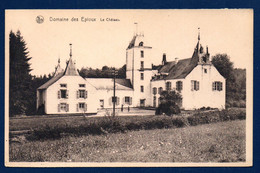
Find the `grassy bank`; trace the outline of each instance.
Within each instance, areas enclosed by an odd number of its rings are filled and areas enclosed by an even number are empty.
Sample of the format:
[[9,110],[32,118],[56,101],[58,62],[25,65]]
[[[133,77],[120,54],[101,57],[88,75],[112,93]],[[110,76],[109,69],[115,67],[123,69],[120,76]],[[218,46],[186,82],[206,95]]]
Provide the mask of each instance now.
[[44,141],[26,141],[23,143],[10,143],[10,161],[26,161],[30,162],[34,161],[43,161],[80,162],[232,162],[245,161],[245,121],[236,120],[232,121],[180,128],[170,129],[160,129],[133,131],[130,131],[126,133],[111,133],[104,135],[92,135],[73,137],[74,136],[69,136],[53,140],[48,139]]

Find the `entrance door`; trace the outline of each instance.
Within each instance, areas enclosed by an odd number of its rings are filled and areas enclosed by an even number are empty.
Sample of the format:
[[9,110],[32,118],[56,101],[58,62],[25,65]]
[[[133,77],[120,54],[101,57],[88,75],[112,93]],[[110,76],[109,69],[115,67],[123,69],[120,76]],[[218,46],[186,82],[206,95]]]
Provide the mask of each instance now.
[[140,107],[145,107],[145,99],[140,99]]
[[104,108],[104,100],[102,100],[104,99],[100,100],[100,108]]

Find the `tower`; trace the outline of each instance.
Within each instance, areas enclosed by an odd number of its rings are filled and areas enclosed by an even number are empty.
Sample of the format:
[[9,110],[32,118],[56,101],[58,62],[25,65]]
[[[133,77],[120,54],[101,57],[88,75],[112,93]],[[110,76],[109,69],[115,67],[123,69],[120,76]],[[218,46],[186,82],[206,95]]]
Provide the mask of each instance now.
[[134,98],[133,102],[134,106],[149,106],[150,104],[150,81],[152,74],[152,70],[151,53],[152,47],[149,46],[148,47],[143,34],[139,34],[135,33],[133,37],[126,50],[126,78],[130,80],[132,84],[134,92]]

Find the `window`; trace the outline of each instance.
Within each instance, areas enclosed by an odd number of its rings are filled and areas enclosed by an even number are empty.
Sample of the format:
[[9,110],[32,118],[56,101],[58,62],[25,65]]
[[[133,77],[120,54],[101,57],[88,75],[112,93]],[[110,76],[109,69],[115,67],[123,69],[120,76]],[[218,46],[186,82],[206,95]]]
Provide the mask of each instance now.
[[68,98],[68,94],[67,90],[61,89],[58,94],[58,98],[66,98],[64,99]]
[[78,90],[77,93],[77,98],[82,98],[86,99],[87,97],[87,91],[85,90]]
[[77,111],[87,111],[87,104],[83,102],[82,103],[78,103],[77,106]]
[[141,67],[139,68],[143,69],[144,67],[144,61],[141,61]]
[[199,89],[199,81],[192,80],[191,83],[191,90],[194,91],[198,91]]
[[100,99],[100,107],[103,108],[104,108],[104,100],[102,99]]
[[67,84],[60,84],[60,87],[67,87]]
[[145,57],[144,56],[144,51],[140,51],[141,55],[141,58]]
[[153,89],[153,94],[156,95],[157,93],[157,88],[155,86]]
[[143,42],[141,42],[140,41],[139,46],[143,46]]
[[204,69],[204,73],[207,73],[207,69]]
[[79,87],[85,87],[85,84],[79,84]]
[[85,98],[85,90],[79,90],[79,98]]
[[144,73],[140,73],[141,76],[140,77],[141,80],[144,80]]
[[115,105],[119,105],[120,103],[120,101],[119,97],[111,97],[111,102],[109,102],[113,104],[114,101],[115,103]]
[[85,109],[85,103],[79,103],[79,109]]
[[69,105],[66,103],[62,103],[58,104],[58,112],[64,111],[67,112],[69,111]]
[[213,82],[212,85],[212,90],[215,91],[222,91],[223,90],[222,86],[222,82],[216,81],[217,82]]
[[167,91],[171,90],[171,82],[166,82],[166,89]]
[[144,88],[145,87],[141,86],[140,87],[141,92],[144,92]]
[[183,89],[183,85],[182,81],[177,81],[176,84],[176,89],[177,91],[181,91]]
[[158,90],[158,94],[161,94],[163,90],[163,88],[161,86]]
[[124,100],[125,102],[125,104],[131,105],[132,103],[132,98],[128,96],[126,96]]

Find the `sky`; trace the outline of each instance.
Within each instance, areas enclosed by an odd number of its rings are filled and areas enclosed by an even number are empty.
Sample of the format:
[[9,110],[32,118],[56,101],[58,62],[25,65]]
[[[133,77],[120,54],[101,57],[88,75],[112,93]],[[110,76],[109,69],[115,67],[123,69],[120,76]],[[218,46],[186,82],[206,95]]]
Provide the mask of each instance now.
[[[8,58],[8,36],[10,31],[20,31],[27,45],[31,59],[29,62],[32,69],[31,74],[37,76],[54,72],[56,66],[60,57],[61,67],[65,69],[65,63],[69,58],[70,49],[69,44],[72,43],[72,55],[78,69],[83,67],[100,68],[106,65],[110,67],[122,67],[126,61],[126,49],[133,36],[136,32],[144,34],[146,42],[143,45],[152,47],[152,53],[151,58],[154,65],[161,63],[163,53],[166,53],[168,61],[173,61],[176,57],[182,59],[191,57],[198,39],[198,28],[200,28],[200,35],[202,46],[208,46],[209,53],[213,56],[218,53],[225,53],[229,55],[231,60],[236,68],[247,68],[252,67],[253,61],[253,11],[245,9],[241,10],[236,9],[200,10],[170,10],[6,10],[6,31],[5,35],[6,39],[6,58]],[[40,15],[44,18],[43,23],[36,23],[36,17]],[[69,19],[67,21],[56,21],[57,18]],[[78,21],[74,21],[77,17]]]

